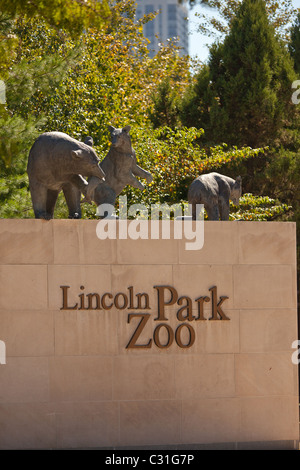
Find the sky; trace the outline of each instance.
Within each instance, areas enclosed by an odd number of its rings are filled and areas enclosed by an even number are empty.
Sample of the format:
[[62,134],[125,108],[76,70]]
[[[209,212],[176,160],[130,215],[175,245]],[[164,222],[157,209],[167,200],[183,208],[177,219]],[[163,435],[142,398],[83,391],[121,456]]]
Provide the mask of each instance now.
[[[206,8],[201,7],[197,6],[189,10],[189,27],[190,31],[189,42],[190,55],[193,57],[197,56],[203,62],[207,60],[208,56],[208,47],[205,45],[211,43],[212,39],[202,35],[197,32],[197,25],[199,21],[195,15],[196,12],[203,11],[208,12],[210,11]],[[300,8],[300,0],[293,0],[292,2],[295,8]]]

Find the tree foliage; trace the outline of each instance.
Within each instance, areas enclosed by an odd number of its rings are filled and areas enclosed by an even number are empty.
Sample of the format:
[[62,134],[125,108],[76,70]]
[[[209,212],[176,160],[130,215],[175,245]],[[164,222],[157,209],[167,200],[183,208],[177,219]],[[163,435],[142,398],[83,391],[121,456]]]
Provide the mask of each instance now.
[[85,28],[100,26],[111,17],[111,12],[108,0],[63,0],[45,0],[0,0],[0,10],[3,14],[12,18],[25,16],[29,18],[44,18],[48,24],[57,30],[62,29],[66,29],[73,37],[80,35]]
[[300,13],[298,13],[297,17],[291,28],[290,40],[289,45],[288,44],[290,54],[294,61],[294,66],[295,70],[299,77],[300,69]]

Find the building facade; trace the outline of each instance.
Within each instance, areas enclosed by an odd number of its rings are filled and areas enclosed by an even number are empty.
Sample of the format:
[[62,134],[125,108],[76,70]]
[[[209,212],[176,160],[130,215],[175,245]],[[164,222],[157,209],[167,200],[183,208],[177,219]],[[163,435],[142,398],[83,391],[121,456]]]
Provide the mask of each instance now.
[[137,6],[136,15],[138,19],[149,13],[159,12],[156,18],[144,25],[144,35],[150,42],[148,47],[151,56],[155,55],[159,49],[159,43],[166,43],[167,40],[176,38],[176,42],[180,49],[180,54],[184,55],[189,53],[188,33],[188,10],[186,0],[184,0],[180,5],[177,0],[137,0]]

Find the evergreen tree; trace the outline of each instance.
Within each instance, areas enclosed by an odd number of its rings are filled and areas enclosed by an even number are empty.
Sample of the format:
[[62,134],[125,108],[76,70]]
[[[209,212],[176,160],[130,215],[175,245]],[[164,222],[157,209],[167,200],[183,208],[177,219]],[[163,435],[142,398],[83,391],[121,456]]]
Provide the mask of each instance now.
[[179,113],[182,124],[188,127],[204,128],[208,133],[209,129],[209,124],[210,118],[209,114],[211,103],[213,99],[210,81],[210,68],[205,64],[196,75],[194,79],[194,83],[188,87],[179,106]]
[[161,82],[158,86],[156,93],[153,94],[153,110],[149,111],[149,116],[154,128],[162,126],[167,126],[171,128],[175,128],[178,123],[178,113],[176,99],[176,94],[170,83],[169,77],[167,79]]
[[[244,0],[232,22],[230,31],[223,44],[215,45],[210,49],[209,70],[209,81],[213,98],[208,104],[210,109],[210,121],[205,130],[209,133],[208,137],[217,142],[224,142],[237,146],[248,145],[254,148],[269,145],[277,138],[282,127],[293,110],[293,106],[291,102],[291,85],[295,77],[291,60],[282,43],[276,38],[274,30],[269,22],[264,0]],[[204,96],[198,96],[199,103]],[[195,93],[198,88],[194,87]]]
[[300,14],[299,12],[296,20],[291,29],[291,36],[289,44],[289,50],[290,54],[294,61],[294,66],[295,70],[299,77],[300,71]]
[[212,76],[212,80],[217,83],[221,80],[224,90],[221,96],[221,107],[225,108],[230,122],[229,139],[234,144],[257,146],[269,145],[276,138],[289,112],[293,109],[290,101],[291,85],[294,77],[291,63],[288,56],[281,43],[276,39],[273,27],[269,24],[264,0],[244,0],[232,24],[229,35],[225,39],[222,53],[223,57],[225,77]]

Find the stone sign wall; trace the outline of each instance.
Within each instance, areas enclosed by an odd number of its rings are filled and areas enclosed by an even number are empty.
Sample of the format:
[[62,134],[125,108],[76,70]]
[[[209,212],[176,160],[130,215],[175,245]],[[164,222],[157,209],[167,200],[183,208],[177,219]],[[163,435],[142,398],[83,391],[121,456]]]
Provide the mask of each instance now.
[[297,328],[295,223],[237,222],[205,222],[204,245],[201,250],[185,250],[185,240],[108,240],[100,240],[96,235],[97,221],[71,220],[5,220],[0,220],[0,336],[2,356],[0,360],[0,449],[147,447],[188,446],[231,448],[297,448],[299,432],[298,405],[298,366],[292,359],[292,345],[298,338]]

